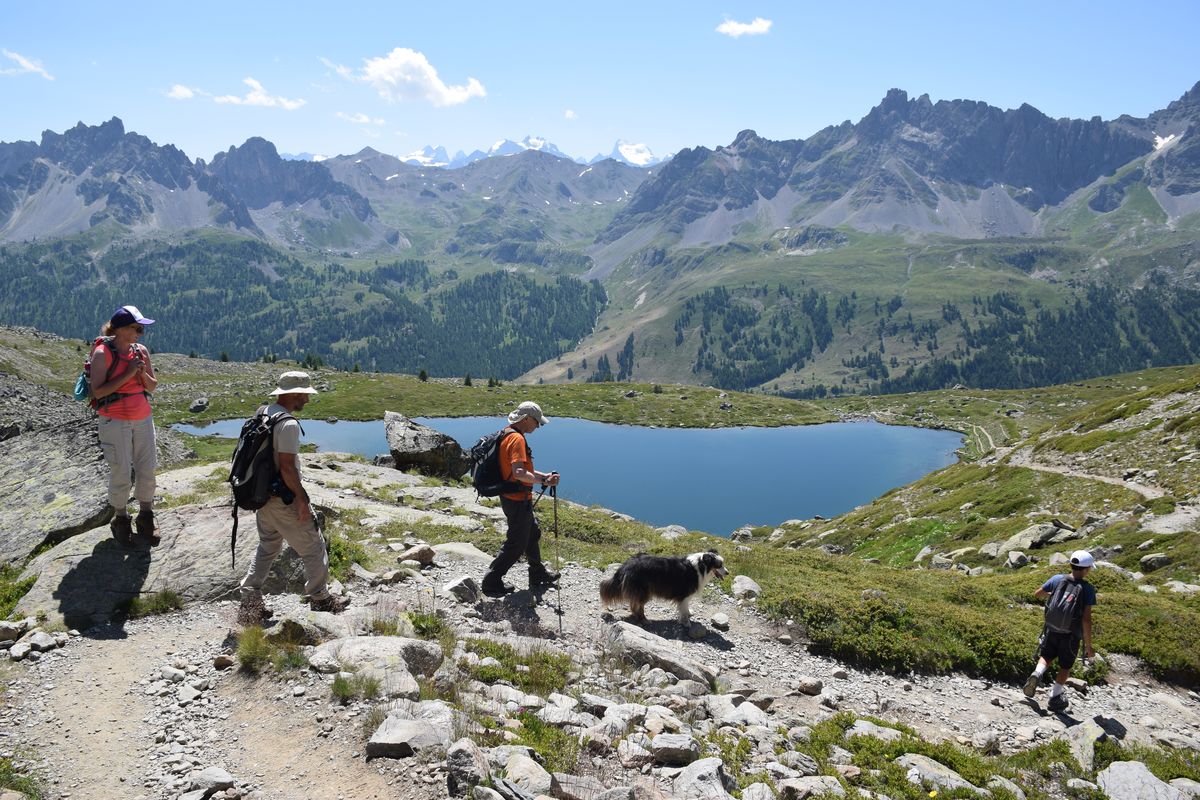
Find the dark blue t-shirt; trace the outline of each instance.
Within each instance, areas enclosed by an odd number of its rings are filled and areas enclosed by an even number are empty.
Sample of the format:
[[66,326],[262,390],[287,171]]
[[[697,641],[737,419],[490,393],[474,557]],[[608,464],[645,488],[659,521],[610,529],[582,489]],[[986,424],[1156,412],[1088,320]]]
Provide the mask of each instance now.
[[[1080,633],[1082,629],[1082,611],[1084,607],[1096,605],[1096,592],[1094,587],[1084,579],[1081,584],[1079,611],[1073,627],[1076,634]],[[1069,574],[1057,574],[1048,579],[1042,586],[1041,590],[1046,593],[1052,595],[1056,587],[1064,580],[1069,578]]]

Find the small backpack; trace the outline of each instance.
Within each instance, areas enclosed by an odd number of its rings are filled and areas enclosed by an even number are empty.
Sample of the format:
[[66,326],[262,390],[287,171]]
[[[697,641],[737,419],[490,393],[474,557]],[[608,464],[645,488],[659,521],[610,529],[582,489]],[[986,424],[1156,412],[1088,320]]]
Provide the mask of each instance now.
[[274,459],[273,431],[277,424],[288,419],[295,419],[290,413],[280,412],[270,415],[266,413],[267,406],[262,406],[243,425],[232,457],[230,474],[227,480],[231,486],[234,501],[232,513],[233,525],[231,540],[231,562],[235,562],[235,553],[239,509],[256,511],[264,506],[274,494],[273,486],[279,474]]
[[1057,633],[1073,633],[1076,619],[1082,614],[1082,597],[1084,585],[1083,581],[1077,581],[1065,576],[1055,587],[1045,607],[1045,625],[1051,631]]
[[74,399],[81,402],[86,402],[95,410],[121,399],[121,395],[115,392],[103,398],[97,399],[91,396],[91,372],[92,356],[97,346],[103,345],[109,350],[112,364],[118,363],[117,355],[114,345],[114,338],[109,336],[96,337],[84,361],[82,370],[76,382],[73,393]]
[[507,427],[479,439],[469,450],[470,465],[468,470],[472,480],[472,484],[480,497],[494,497],[504,493],[512,493],[524,490],[526,485],[516,482],[503,480],[500,465],[499,455],[501,442],[508,435],[517,432]]

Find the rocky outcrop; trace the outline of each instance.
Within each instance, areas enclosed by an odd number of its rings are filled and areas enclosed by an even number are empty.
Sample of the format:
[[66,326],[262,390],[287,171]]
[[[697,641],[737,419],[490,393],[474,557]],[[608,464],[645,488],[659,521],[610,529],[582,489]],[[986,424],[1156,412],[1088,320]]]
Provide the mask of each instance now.
[[1112,763],[1097,775],[1097,782],[1101,790],[1112,800],[1183,800],[1184,796],[1179,789],[1164,782],[1155,776],[1143,763],[1135,761],[1118,761]]
[[466,453],[456,440],[445,434],[415,422],[401,414],[389,411],[384,416],[385,433],[395,468],[399,470],[416,469],[425,474],[458,479],[467,471],[469,460]]
[[21,562],[37,549],[66,540],[107,521],[111,513],[107,498],[108,470],[103,460],[95,424],[85,421],[13,437],[0,442],[0,491],[6,499],[0,512],[0,564]]
[[607,633],[608,639],[616,651],[621,653],[623,658],[635,664],[657,667],[682,679],[695,681],[705,685],[712,685],[718,674],[717,669],[687,657],[678,645],[626,622],[616,622],[610,625]]
[[[231,528],[230,509],[227,505],[187,506],[158,511],[156,518],[162,542],[157,548],[123,547],[113,539],[106,525],[73,537],[34,559],[27,567],[22,577],[37,576],[34,586],[17,604],[18,613],[33,615],[41,613],[70,627],[83,628],[117,615],[134,597],[171,590],[187,601],[211,601],[232,596],[258,545],[252,516],[243,513],[237,545],[236,564],[231,564],[229,544]],[[266,591],[303,590],[301,566],[293,551],[287,547],[277,560]]]

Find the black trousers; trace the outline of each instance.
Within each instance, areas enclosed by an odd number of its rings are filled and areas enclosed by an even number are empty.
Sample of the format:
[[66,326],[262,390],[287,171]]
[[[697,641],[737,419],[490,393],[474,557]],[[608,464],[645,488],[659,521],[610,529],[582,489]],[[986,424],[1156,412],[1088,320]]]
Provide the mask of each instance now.
[[508,527],[506,539],[499,553],[490,565],[484,579],[485,583],[498,583],[515,563],[524,555],[531,571],[535,573],[544,569],[540,552],[541,531],[533,510],[532,500],[517,501],[501,497],[501,506],[507,519]]

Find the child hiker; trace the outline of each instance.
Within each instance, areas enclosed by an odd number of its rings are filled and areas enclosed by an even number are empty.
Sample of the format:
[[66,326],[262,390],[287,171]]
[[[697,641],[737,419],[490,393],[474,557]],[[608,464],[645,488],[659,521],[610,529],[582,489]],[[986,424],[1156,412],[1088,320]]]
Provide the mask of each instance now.
[[1055,712],[1066,710],[1068,703],[1065,693],[1066,683],[1082,642],[1085,647],[1085,658],[1094,657],[1091,610],[1096,603],[1096,590],[1085,578],[1094,564],[1093,556],[1084,549],[1073,553],[1070,559],[1071,573],[1054,575],[1034,593],[1037,599],[1048,599],[1045,608],[1045,626],[1037,665],[1024,684],[1023,692],[1026,697],[1033,698],[1038,686],[1051,661],[1058,661],[1058,671],[1051,689],[1048,709]]

